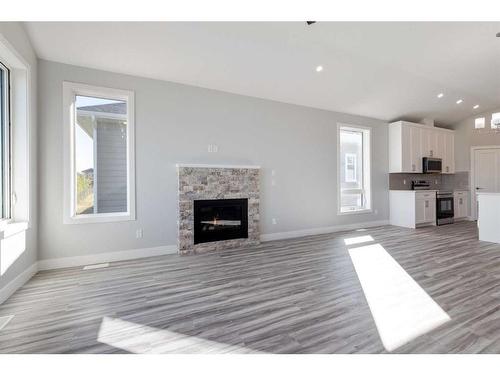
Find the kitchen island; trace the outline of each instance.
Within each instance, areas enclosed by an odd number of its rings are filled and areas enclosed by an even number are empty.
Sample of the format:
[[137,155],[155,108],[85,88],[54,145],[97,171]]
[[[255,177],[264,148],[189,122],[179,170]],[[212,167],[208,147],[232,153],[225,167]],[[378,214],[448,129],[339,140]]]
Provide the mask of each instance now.
[[478,210],[478,218],[479,240],[491,242],[500,243],[500,193],[490,192],[477,192]]

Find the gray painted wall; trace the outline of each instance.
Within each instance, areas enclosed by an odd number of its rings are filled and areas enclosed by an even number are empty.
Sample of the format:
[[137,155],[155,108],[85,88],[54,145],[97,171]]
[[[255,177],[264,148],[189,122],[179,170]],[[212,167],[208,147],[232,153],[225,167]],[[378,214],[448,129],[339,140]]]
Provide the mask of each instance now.
[[37,220],[37,199],[38,195],[37,182],[37,59],[28,37],[24,29],[20,23],[14,22],[0,22],[0,33],[30,66],[31,70],[30,75],[30,108],[29,119],[30,123],[29,134],[29,152],[30,156],[29,171],[29,205],[30,227],[26,233],[26,249],[21,255],[8,269],[4,275],[0,276],[0,290],[20,274],[34,264],[37,260],[37,234],[38,229]]
[[[470,117],[450,127],[455,130],[455,155],[456,171],[470,171],[470,146],[481,146],[500,145],[500,132],[495,132],[490,129],[491,117],[492,113],[500,112],[500,107],[497,109],[484,112]],[[486,129],[474,130],[474,120],[479,117],[485,117],[486,125]]]
[[[39,142],[40,184],[40,259],[85,255],[105,252],[176,244],[176,203],[177,182],[175,163],[182,162],[261,165],[261,232],[264,234],[388,219],[388,165],[387,124],[382,121],[259,99],[189,86],[66,65],[42,60],[39,64],[40,132]],[[62,225],[62,95],[62,84],[64,80],[135,91],[136,135],[136,194],[137,220],[129,222],[69,225]],[[372,197],[374,213],[338,216],[336,178],[337,165],[336,136],[338,122],[372,127]],[[207,153],[207,144],[218,144],[219,153]],[[143,239],[135,239],[136,228],[144,228]],[[277,225],[272,225],[272,218],[277,218]],[[273,169],[275,185],[271,184]]]

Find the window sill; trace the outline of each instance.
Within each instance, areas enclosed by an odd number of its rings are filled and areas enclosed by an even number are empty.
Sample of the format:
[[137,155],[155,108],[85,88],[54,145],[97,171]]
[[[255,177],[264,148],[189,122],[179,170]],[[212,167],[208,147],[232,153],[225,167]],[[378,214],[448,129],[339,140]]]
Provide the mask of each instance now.
[[93,214],[81,215],[69,217],[64,217],[64,224],[83,224],[102,223],[121,222],[128,221],[132,221],[136,220],[135,214],[128,213],[120,213],[98,214]]
[[346,215],[363,214],[371,213],[374,211],[371,209],[360,209],[362,210],[357,210],[341,212],[339,210],[338,215]]
[[29,223],[27,222],[15,222],[4,220],[6,221],[1,222],[0,225],[0,240],[10,237],[23,231],[26,231],[29,227]]

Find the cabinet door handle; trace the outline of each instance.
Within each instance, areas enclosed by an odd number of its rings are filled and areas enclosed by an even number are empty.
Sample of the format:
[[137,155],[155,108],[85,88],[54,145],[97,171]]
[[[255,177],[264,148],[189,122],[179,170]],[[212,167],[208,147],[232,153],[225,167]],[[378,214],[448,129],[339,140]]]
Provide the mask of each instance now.
[[433,150],[430,150],[430,155],[432,158],[433,154]]
[[447,165],[446,170],[448,173],[449,171],[449,167]]

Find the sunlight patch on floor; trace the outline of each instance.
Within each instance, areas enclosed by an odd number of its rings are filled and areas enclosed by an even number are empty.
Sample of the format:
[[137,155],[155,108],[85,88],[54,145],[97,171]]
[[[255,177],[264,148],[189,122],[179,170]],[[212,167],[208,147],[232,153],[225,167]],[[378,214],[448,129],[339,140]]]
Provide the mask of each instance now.
[[371,242],[375,240],[369,235],[364,235],[366,236],[362,236],[352,237],[344,239],[344,242],[346,246],[357,244],[369,242]]
[[1,330],[6,327],[9,322],[14,318],[14,315],[10,315],[8,316],[4,316],[0,317],[0,330]]
[[240,346],[227,344],[187,335],[163,329],[135,323],[117,318],[104,317],[101,323],[97,340],[102,343],[124,350],[131,353],[143,354],[148,353],[186,353],[199,354],[208,353],[212,354],[233,353],[258,353],[258,351]]
[[410,276],[391,256],[379,243],[350,249],[349,253],[356,271],[383,344],[387,351],[392,351],[421,335],[426,333],[450,320],[449,316],[441,308]]

